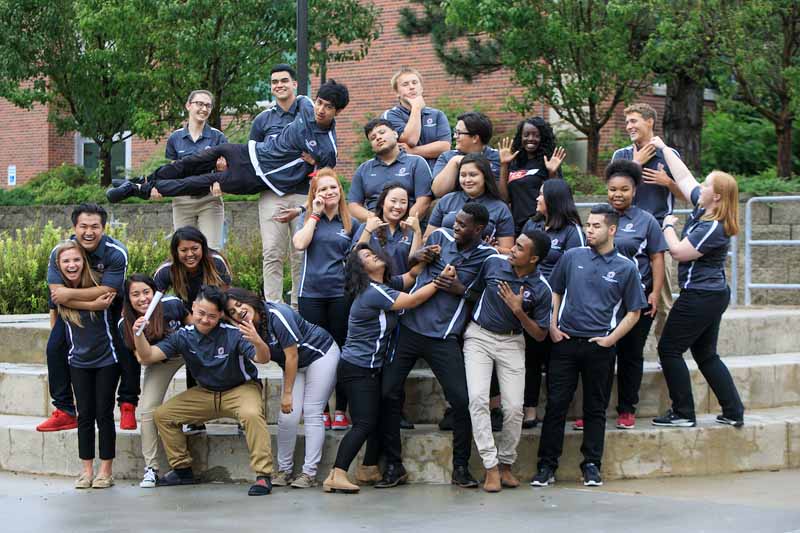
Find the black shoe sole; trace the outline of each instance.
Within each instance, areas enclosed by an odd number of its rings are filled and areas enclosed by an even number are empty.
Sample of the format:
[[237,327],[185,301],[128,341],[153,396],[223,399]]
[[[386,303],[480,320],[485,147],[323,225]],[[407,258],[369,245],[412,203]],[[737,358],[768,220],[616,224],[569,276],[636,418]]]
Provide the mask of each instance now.
[[374,485],[374,488],[379,489],[388,488],[392,488],[397,486],[406,484],[408,477],[408,473],[396,479],[393,483],[385,483],[379,482]]
[[455,480],[451,479],[451,484],[457,486],[461,488],[477,488],[479,487],[479,483],[475,480],[466,483],[462,483],[458,482]]
[[547,483],[542,483],[536,482],[532,480],[530,483],[530,486],[537,487],[548,487],[555,484],[556,482],[555,478],[551,478],[551,479],[546,482]]
[[177,483],[168,483],[164,482],[160,479],[156,482],[156,487],[171,487],[176,486],[193,485],[197,484],[197,480],[183,480]]
[[323,491],[326,493],[331,493],[352,494],[356,494],[360,492],[360,490],[347,489],[343,489],[330,487],[323,487]]
[[522,426],[523,429],[532,429],[538,427],[539,423],[538,419],[532,419],[534,420],[529,420],[523,421]]
[[714,420],[719,424],[728,425],[729,425],[736,428],[740,428],[744,425],[744,421],[742,420],[727,419],[723,420],[722,420],[718,418]]
[[[261,490],[254,490],[252,487],[248,492],[248,496],[263,496],[270,495],[272,491],[270,490],[263,491]],[[261,489],[260,485],[258,489]]]

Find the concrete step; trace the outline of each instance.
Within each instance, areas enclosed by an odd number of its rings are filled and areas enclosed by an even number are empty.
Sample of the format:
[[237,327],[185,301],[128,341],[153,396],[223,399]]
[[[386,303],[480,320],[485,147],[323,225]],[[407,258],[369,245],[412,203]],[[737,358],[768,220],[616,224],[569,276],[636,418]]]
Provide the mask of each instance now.
[[[731,371],[747,409],[759,409],[800,405],[800,353],[732,357],[723,359]],[[6,414],[45,417],[51,410],[47,382],[46,365],[0,363],[0,413]],[[435,423],[440,420],[446,407],[442,391],[431,370],[425,367],[412,370],[406,385],[406,413],[412,421],[419,423]],[[663,413],[670,406],[668,392],[658,363],[646,362],[638,411],[639,416],[650,417]],[[268,365],[259,365],[260,378],[265,380],[267,387],[267,423],[276,423],[280,403],[279,399],[282,377],[281,371],[273,362]],[[705,380],[693,361],[689,362],[697,413],[720,413],[720,407]],[[171,397],[185,390],[185,376],[182,368],[171,383],[166,396]],[[582,395],[579,388],[569,416],[579,416]],[[610,401],[609,416],[616,416],[616,384]],[[542,387],[540,405],[545,406],[545,391]]]
[[[800,308],[792,307],[747,308],[738,307],[727,310],[723,318],[719,339],[719,353],[724,356],[740,356],[744,355],[786,353],[795,351],[800,343]],[[19,363],[44,363],[49,326],[47,315],[0,315],[0,362]],[[648,360],[657,360],[656,343],[655,338],[652,333],[644,351]]]
[[[800,467],[800,406],[748,411],[744,428],[734,428],[715,423],[713,414],[699,416],[696,429],[653,428],[648,420],[640,419],[635,430],[615,430],[609,423],[602,471],[606,479],[704,475]],[[0,414],[0,469],[29,473],[77,476],[80,468],[77,449],[77,430],[54,433],[38,433],[34,429],[40,418]],[[245,440],[230,427],[209,425],[209,434],[189,437],[195,472],[207,480],[227,481],[252,479]],[[451,472],[452,434],[439,431],[433,426],[421,426],[415,430],[403,432],[404,464],[414,483],[448,483]],[[144,466],[140,451],[139,431],[118,431],[114,475],[121,479],[138,479]],[[558,477],[563,484],[579,480],[581,433],[566,429],[565,446]],[[515,471],[525,482],[534,474],[540,429],[523,431]],[[342,432],[328,431],[318,477],[322,481],[331,468]],[[299,434],[295,456],[295,471],[302,465],[303,436]],[[479,479],[482,474],[480,459],[473,448],[471,470]],[[270,426],[273,453],[277,450],[275,426]],[[162,470],[168,469],[162,453],[160,460]]]

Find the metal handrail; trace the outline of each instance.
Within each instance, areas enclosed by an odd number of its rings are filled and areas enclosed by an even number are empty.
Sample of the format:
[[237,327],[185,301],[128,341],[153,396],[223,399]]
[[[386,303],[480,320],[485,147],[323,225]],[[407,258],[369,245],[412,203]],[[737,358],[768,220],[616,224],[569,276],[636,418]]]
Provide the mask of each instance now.
[[800,201],[800,196],[773,196],[771,197],[756,197],[749,199],[746,205],[745,224],[745,271],[744,302],[747,306],[751,305],[751,289],[760,289],[793,290],[800,289],[800,284],[752,283],[752,246],[800,246],[800,240],[752,240],[752,204],[757,203],[776,203],[795,202]]

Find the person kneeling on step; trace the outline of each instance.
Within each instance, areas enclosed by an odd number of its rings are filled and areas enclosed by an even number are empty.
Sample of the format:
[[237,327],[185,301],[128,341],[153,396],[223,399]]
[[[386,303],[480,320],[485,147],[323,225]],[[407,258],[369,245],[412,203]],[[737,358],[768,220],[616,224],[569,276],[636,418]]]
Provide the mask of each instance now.
[[[250,464],[258,478],[247,494],[253,496],[268,495],[272,490],[271,477],[273,468],[270,435],[267,429],[262,398],[262,389],[254,363],[267,363],[270,359],[269,348],[260,338],[252,322],[245,322],[236,327],[220,322],[225,312],[225,297],[218,287],[203,285],[192,305],[193,325],[185,326],[152,347],[144,335],[134,337],[137,356],[142,364],[151,364],[181,356],[199,384],[170,399],[155,411],[155,422],[172,470],[158,480],[158,486],[193,484],[192,459],[187,444],[187,438],[181,429],[183,423],[203,423],[209,420],[225,417],[236,418],[243,427],[250,455]],[[133,324],[136,332],[147,324],[143,316]]]

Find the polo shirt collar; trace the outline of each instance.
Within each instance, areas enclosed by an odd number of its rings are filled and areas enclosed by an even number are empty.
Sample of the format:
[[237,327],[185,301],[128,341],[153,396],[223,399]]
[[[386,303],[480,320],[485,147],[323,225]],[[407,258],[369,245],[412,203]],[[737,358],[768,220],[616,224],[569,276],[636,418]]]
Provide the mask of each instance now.
[[617,255],[619,253],[615,245],[607,254],[602,255],[596,252],[595,248],[589,247],[591,254],[591,259],[594,260],[600,258],[602,258],[606,263],[610,263]]
[[[200,136],[199,135],[198,140],[204,138],[211,138],[211,126],[206,122],[204,126]],[[183,133],[182,138],[191,138],[191,134],[187,125],[182,129]]]
[[284,111],[282,107],[276,101],[273,109],[282,116],[289,115],[296,115],[297,111],[298,99],[296,96],[295,99],[288,110]]
[[392,166],[397,163],[403,163],[407,159],[407,155],[404,150],[400,149],[399,154],[391,164],[387,164],[377,156],[373,158],[376,165],[381,166],[387,167],[387,168]]
[[633,220],[635,217],[637,213],[638,208],[634,205],[631,205],[625,210],[621,213],[620,214],[620,218],[624,217]]

